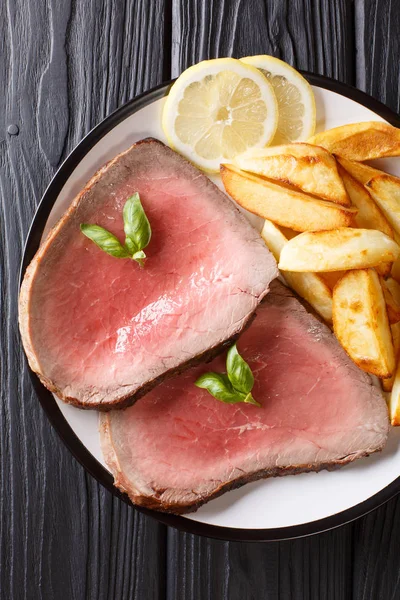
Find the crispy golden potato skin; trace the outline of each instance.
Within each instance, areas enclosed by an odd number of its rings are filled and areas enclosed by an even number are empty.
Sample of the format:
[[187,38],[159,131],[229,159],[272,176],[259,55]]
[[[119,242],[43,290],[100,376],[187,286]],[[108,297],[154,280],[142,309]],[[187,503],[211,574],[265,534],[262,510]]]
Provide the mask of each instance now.
[[[324,320],[330,324],[332,323],[332,294],[331,290],[323,278],[315,273],[294,273],[286,271],[284,275],[285,282],[301,297],[305,299]],[[265,242],[277,261],[279,261],[280,254],[288,239],[280,229],[280,228],[266,219],[261,234]]]
[[350,226],[358,209],[343,207],[335,203],[324,201],[298,191],[289,186],[280,185],[269,180],[240,170],[233,165],[221,165],[221,177],[227,193],[241,206],[254,214],[296,231],[318,231]]
[[383,294],[378,275],[373,269],[364,269],[350,272],[343,276],[333,290],[333,323],[334,333],[343,347],[355,363],[363,370],[383,378],[391,377],[395,369],[395,355],[393,346],[392,337]]
[[308,143],[319,145],[325,148],[334,154],[356,161],[363,161],[381,157],[400,156],[400,130],[386,123],[372,121],[350,124],[331,129],[318,134],[309,139]]
[[236,167],[254,174],[263,176],[278,182],[295,186],[304,192],[317,196],[322,199],[327,200],[346,206],[351,206],[350,200],[338,171],[335,158],[324,148],[305,143],[295,143],[284,145],[253,149],[238,156],[233,161]]
[[299,235],[290,240],[282,250],[278,267],[284,271],[288,270],[298,272],[325,272],[367,268],[374,267],[383,263],[394,262],[400,255],[400,246],[388,236],[377,230],[346,228],[339,228],[331,231],[306,232]]

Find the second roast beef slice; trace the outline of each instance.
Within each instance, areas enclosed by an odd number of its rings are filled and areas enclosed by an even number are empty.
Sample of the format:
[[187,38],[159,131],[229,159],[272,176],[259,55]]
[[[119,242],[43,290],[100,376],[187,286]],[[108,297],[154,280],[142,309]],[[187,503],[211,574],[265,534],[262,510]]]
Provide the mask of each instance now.
[[194,510],[204,503],[230,489],[261,478],[339,467],[381,449],[386,443],[389,425],[386,403],[379,389],[372,385],[371,379],[352,362],[329,329],[306,310],[286,287],[275,280],[267,297],[257,310],[257,316],[238,341],[238,349],[251,367],[255,380],[252,396],[262,404],[260,408],[247,404],[224,404],[193,384],[205,371],[224,372],[226,355],[218,357],[210,364],[195,367],[159,386],[126,411],[114,411],[101,415],[101,441],[105,459],[114,476],[116,486],[128,493],[133,502],[146,507],[173,513],[182,513]]
[[[63,400],[85,408],[108,409],[122,407],[132,403],[166,376],[184,368],[206,353],[213,354],[227,341],[240,333],[267,292],[270,281],[277,276],[276,264],[260,237],[228,198],[201,172],[160,142],[149,139],[136,144],[102,168],[87,185],[42,245],[26,272],[20,295],[20,325],[24,346],[31,366],[45,385]],[[80,223],[92,223],[103,226],[123,240],[122,210],[125,202],[134,192],[138,192],[152,228],[152,239],[146,251],[148,258],[143,269],[133,260],[114,258],[103,252],[80,232]]]

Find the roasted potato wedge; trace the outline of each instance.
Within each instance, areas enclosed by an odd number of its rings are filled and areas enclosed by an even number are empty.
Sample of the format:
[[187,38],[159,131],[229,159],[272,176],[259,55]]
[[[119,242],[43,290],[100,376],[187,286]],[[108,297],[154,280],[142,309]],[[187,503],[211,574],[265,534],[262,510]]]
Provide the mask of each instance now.
[[349,160],[343,157],[337,156],[337,160],[340,165],[355,179],[360,183],[364,185],[368,183],[375,176],[383,174],[384,172],[365,164],[351,160]]
[[377,274],[372,268],[349,272],[343,276],[333,290],[333,323],[334,333],[343,347],[355,363],[363,370],[383,378],[391,377],[395,369],[395,357],[391,333],[383,293]]
[[337,271],[374,267],[383,263],[395,261],[400,255],[400,246],[388,236],[377,230],[345,228],[340,228],[331,231],[309,232],[303,233],[290,240],[282,250],[278,267],[285,271],[305,272],[310,271],[314,272]]
[[400,235],[400,179],[391,175],[383,174],[380,176],[375,177],[368,182],[366,186],[372,197],[379,206],[398,235]]
[[[338,164],[338,170],[353,205],[358,208],[358,212],[354,219],[355,225],[360,228],[372,229],[376,229],[393,238],[393,231],[388,221],[376,204],[365,187],[360,182],[347,172],[341,164]],[[385,278],[391,273],[392,263],[384,263],[376,267],[377,272]]]
[[321,146],[333,153],[355,161],[362,161],[381,157],[400,156],[400,129],[383,122],[378,122],[370,121],[350,124],[334,128],[318,134],[308,140],[309,143]]
[[384,215],[372,198],[367,189],[339,163],[338,168],[339,173],[342,178],[345,187],[353,205],[357,207],[358,211],[354,218],[354,222],[357,227],[367,229],[376,229],[393,238],[393,232],[392,228]]
[[379,207],[389,223],[396,233],[400,236],[400,178],[388,174],[384,172],[366,165],[345,160],[339,159],[341,165],[356,179],[365,186],[373,199]]
[[389,321],[391,325],[400,322],[400,305],[392,292],[391,288],[391,284],[388,285],[386,281],[381,277],[381,284],[386,304]]
[[241,206],[249,211],[273,222],[296,231],[316,231],[327,230],[349,226],[357,212],[357,208],[347,208],[337,204],[317,199],[302,192],[296,191],[290,187],[274,183],[266,179],[240,170],[233,165],[221,165],[221,177],[227,193]]
[[[292,273],[287,271],[283,276],[288,285],[300,296],[306,300],[323,319],[329,323],[332,323],[332,295],[331,291],[321,277],[314,273]],[[287,238],[274,223],[266,219],[261,234],[265,242],[277,261],[278,261],[283,247],[288,242]]]
[[[391,330],[396,364],[398,364],[400,352],[400,323],[396,323],[391,326]],[[387,392],[391,391],[394,385],[395,375],[392,375],[392,377],[382,379],[381,381],[383,390]]]
[[304,143],[294,143],[285,145],[252,149],[236,157],[233,162],[240,169],[294,186],[307,193],[315,195],[323,199],[332,201],[345,206],[350,206],[350,200],[338,172],[335,158],[329,152],[323,148]]

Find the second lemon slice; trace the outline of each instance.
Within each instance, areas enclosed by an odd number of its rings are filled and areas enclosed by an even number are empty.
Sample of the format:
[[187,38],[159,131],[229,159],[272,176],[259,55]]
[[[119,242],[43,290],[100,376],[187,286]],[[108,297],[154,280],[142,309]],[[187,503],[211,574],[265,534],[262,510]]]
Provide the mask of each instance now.
[[272,84],[278,102],[279,112],[279,121],[275,137],[271,144],[278,145],[298,141],[305,141],[315,132],[316,112],[314,95],[311,86],[299,72],[285,62],[268,55],[246,57],[241,59],[245,64],[258,68],[268,79]]
[[274,137],[278,121],[277,102],[271,85],[263,74],[255,68],[231,58],[204,61],[187,69],[176,81],[169,92],[163,111],[162,124],[170,146],[180,152],[204,170],[218,172],[220,163],[232,158],[250,148],[267,146]]

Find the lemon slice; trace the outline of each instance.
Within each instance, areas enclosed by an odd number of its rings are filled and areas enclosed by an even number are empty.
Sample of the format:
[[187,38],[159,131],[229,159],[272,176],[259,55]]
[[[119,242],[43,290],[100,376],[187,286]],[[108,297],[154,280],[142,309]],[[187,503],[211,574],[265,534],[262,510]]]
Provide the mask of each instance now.
[[279,118],[276,134],[272,144],[277,145],[306,140],[315,133],[316,111],[314,95],[310,84],[292,67],[280,59],[267,55],[260,55],[240,59],[246,64],[258,68],[268,79],[272,84],[278,102]]
[[221,58],[198,63],[184,71],[171,88],[163,110],[162,125],[170,146],[181,153],[204,170],[218,172],[220,163],[230,159],[250,148],[266,146],[273,139],[278,121],[277,102],[271,85],[266,78],[258,69],[231,58]]

